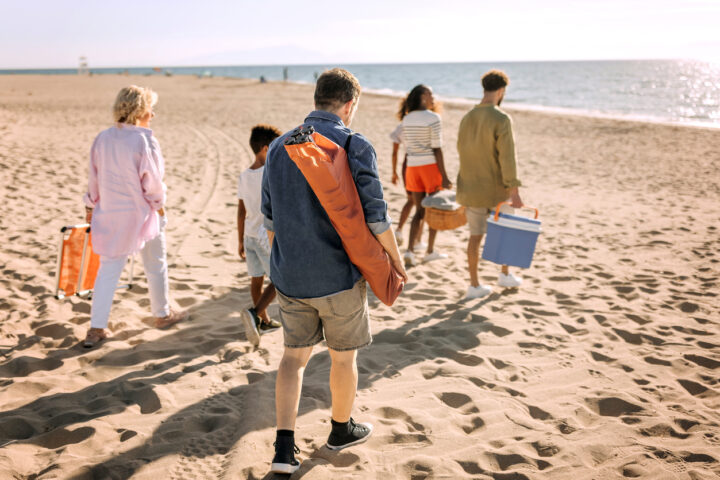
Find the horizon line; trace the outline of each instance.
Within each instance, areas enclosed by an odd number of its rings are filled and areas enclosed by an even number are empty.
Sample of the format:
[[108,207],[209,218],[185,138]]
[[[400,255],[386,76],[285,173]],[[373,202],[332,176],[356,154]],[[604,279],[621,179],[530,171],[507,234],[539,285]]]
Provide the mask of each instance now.
[[[477,64],[496,63],[501,64],[524,63],[558,63],[581,62],[626,62],[649,61],[695,61],[711,64],[720,63],[720,59],[716,61],[684,58],[655,57],[657,58],[613,58],[591,59],[556,59],[534,60],[493,60],[471,61],[455,61],[445,62],[441,61],[421,62],[335,62],[313,63],[282,63],[260,64],[196,64],[156,65],[108,65],[88,66],[88,70],[99,69],[146,69],[197,68],[238,67],[296,67],[335,65],[360,66],[385,65],[427,65],[450,64]],[[69,66],[15,67],[0,67],[0,71],[10,71],[57,70],[77,70],[79,65]]]

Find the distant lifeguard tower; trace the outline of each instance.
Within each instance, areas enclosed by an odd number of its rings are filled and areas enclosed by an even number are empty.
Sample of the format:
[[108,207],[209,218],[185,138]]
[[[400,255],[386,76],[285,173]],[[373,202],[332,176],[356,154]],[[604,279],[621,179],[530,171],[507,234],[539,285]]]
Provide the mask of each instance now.
[[78,75],[89,75],[89,70],[87,60],[88,59],[84,56],[80,56],[79,59],[78,71]]

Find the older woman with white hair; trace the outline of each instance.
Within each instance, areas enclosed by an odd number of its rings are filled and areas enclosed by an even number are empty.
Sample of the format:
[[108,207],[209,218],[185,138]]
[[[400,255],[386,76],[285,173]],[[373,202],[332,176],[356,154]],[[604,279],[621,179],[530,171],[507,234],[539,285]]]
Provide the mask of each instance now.
[[163,182],[164,161],[159,144],[148,125],[154,116],[153,108],[157,101],[158,95],[150,89],[132,85],[122,89],[117,96],[113,110],[116,124],[100,133],[92,145],[90,157],[88,189],[84,197],[87,219],[91,226],[93,250],[100,255],[100,266],[94,287],[90,327],[83,346],[90,348],[107,337],[106,331],[114,293],[121,274],[129,256],[140,252],[148,282],[152,310],[157,328],[165,328],[185,318],[187,313],[171,310],[169,302],[168,273],[164,230],[167,222],[163,208],[166,200],[166,187]]

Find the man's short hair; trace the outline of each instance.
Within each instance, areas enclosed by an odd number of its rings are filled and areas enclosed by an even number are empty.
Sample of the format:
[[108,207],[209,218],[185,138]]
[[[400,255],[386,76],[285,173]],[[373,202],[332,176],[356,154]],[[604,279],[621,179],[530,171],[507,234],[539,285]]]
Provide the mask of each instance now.
[[505,87],[509,84],[509,78],[503,71],[499,70],[491,70],[482,76],[482,84],[484,91],[493,92]]
[[251,148],[255,154],[261,151],[264,146],[269,146],[271,142],[282,134],[278,128],[270,125],[259,124],[252,128],[250,139],[250,144]]
[[359,83],[355,76],[346,70],[339,68],[333,68],[322,73],[317,80],[314,97],[315,107],[320,110],[335,111],[351,100],[356,100],[360,95],[361,88]]

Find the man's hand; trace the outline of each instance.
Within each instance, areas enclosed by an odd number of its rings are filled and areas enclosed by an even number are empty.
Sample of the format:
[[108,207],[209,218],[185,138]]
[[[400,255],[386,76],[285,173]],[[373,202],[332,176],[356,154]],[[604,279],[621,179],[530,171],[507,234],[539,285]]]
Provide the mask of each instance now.
[[510,197],[509,199],[512,207],[515,208],[520,208],[524,205],[519,194],[519,189],[516,187],[510,190]]
[[244,241],[240,239],[238,249],[238,253],[242,260],[244,260],[246,259],[246,255],[244,247]]
[[397,173],[398,172],[393,172],[392,176],[391,183],[395,185],[396,184],[398,183],[399,177]]
[[389,228],[382,233],[375,236],[380,243],[387,254],[393,267],[395,268],[406,283],[408,279],[396,241],[392,228]]
[[408,276],[406,271],[404,265],[403,261],[399,258],[393,259],[391,257],[391,264],[400,275],[403,279],[404,283],[407,284],[408,280]]

